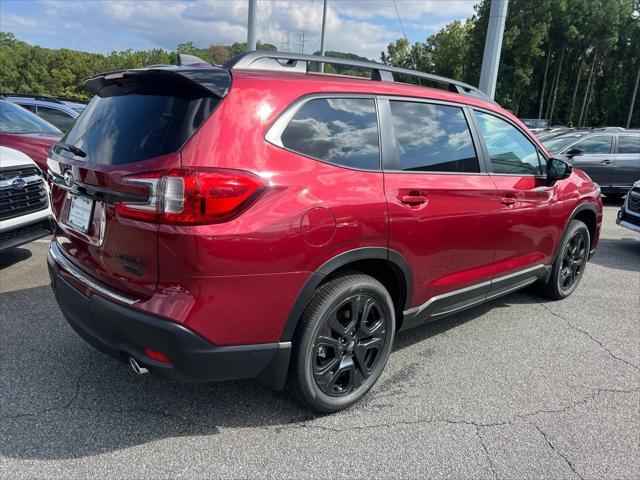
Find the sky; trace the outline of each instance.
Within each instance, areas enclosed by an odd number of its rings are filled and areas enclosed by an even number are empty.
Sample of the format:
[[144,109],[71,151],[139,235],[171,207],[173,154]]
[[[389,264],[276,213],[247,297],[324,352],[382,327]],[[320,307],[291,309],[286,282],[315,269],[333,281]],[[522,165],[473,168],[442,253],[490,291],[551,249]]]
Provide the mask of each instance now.
[[[192,41],[202,48],[214,43],[227,44],[246,41],[247,0],[0,0],[0,30],[11,32],[19,39],[35,45],[51,48],[62,48],[107,53],[116,50],[162,48],[173,51],[180,42]],[[391,42],[405,34],[411,43],[421,41],[451,21],[470,17],[478,0],[396,0],[397,12],[393,0],[328,0],[326,50],[347,51],[378,60],[380,53]],[[276,45],[279,50],[287,50],[286,39],[289,31],[289,51],[299,51],[300,33],[304,31],[304,53],[312,53],[320,49],[320,35],[323,0],[258,0],[257,37],[259,41]]]

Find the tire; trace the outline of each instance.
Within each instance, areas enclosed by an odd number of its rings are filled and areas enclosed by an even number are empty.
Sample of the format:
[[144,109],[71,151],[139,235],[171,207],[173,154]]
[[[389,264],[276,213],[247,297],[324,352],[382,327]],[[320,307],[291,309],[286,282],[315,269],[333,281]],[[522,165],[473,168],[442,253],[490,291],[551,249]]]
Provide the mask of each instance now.
[[590,248],[590,235],[587,227],[581,220],[572,220],[566,230],[558,249],[550,277],[547,283],[541,286],[542,293],[552,299],[558,300],[566,298],[574,292],[580,282],[587,264]]
[[332,413],[348,407],[362,398],[377,381],[385,366],[390,354],[395,332],[395,315],[392,299],[383,285],[372,277],[362,274],[348,274],[332,280],[318,288],[304,312],[294,336],[289,378],[289,387],[294,398],[308,407],[322,413]]

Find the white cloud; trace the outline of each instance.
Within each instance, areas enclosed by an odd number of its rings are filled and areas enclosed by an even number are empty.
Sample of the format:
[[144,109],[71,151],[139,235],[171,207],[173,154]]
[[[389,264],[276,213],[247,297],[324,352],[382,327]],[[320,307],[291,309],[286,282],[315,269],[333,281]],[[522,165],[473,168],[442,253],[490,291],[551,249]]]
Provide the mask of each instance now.
[[[157,48],[174,49],[178,43],[193,41],[201,47],[214,43],[228,44],[246,41],[247,2],[243,0],[216,0],[138,1],[106,0],[83,1],[67,0],[42,0],[30,2],[32,15],[3,12],[1,29],[13,32],[20,38],[47,46],[104,51],[127,48]],[[326,50],[350,51],[376,60],[388,43],[399,37],[400,31],[392,1],[340,1],[334,0],[328,4]],[[319,50],[322,7],[322,0],[304,0],[276,1],[258,0],[258,39],[263,42],[272,43],[281,50],[287,31],[295,35],[290,37],[289,50],[296,50],[297,34],[304,32],[305,54]],[[444,13],[456,18],[464,18],[472,13],[473,1],[429,1],[395,0],[406,28],[427,29],[433,25],[447,23],[441,18]],[[86,27],[65,29],[60,20]],[[11,4],[3,1],[3,11]],[[51,24],[63,27],[51,29]]]

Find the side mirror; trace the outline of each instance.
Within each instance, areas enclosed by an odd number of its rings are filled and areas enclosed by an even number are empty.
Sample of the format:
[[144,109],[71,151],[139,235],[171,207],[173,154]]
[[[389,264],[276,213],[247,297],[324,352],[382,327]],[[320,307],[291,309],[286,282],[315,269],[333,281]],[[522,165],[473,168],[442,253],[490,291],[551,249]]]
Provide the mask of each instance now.
[[547,163],[547,178],[550,184],[554,183],[554,182],[568,178],[572,172],[572,166],[568,163],[558,158],[551,158]]
[[577,148],[573,148],[567,152],[566,153],[567,156],[570,157],[583,155],[583,151]]

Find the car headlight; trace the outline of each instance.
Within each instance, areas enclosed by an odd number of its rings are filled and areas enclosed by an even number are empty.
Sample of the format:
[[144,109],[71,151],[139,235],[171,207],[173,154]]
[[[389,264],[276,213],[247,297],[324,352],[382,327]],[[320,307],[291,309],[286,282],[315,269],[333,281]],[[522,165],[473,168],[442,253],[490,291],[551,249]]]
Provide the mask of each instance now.
[[633,184],[633,188],[640,188],[640,180],[637,181]]

